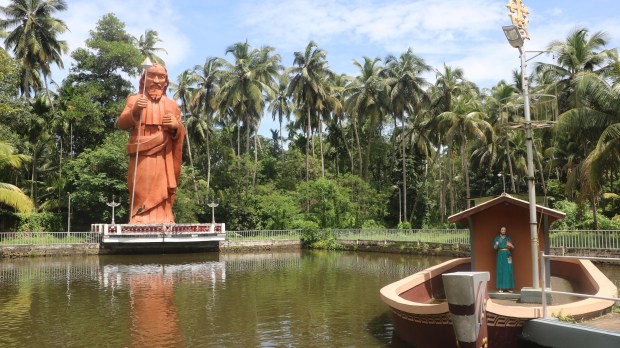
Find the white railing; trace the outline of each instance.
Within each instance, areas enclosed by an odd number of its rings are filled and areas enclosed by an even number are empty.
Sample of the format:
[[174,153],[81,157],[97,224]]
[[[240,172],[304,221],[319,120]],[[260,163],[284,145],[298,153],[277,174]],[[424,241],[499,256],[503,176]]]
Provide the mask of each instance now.
[[463,244],[467,245],[470,243],[469,230],[463,229],[453,230],[455,229],[360,229],[354,229],[342,230],[332,230],[337,240],[377,241],[394,242],[417,242],[443,244]]
[[604,261],[608,262],[612,261],[616,262],[620,262],[620,258],[585,257],[581,256],[563,256],[545,255],[544,252],[540,252],[540,265],[542,282],[541,286],[541,290],[543,313],[543,318],[548,318],[547,303],[546,293],[574,296],[574,297],[589,298],[613,301],[615,302],[619,302],[620,298],[584,294],[582,293],[578,293],[555,291],[546,289],[546,274],[548,273],[546,265],[546,259],[582,259],[596,261]]
[[[415,242],[445,244],[453,244],[470,245],[469,231],[465,229],[334,229],[320,231],[325,235],[330,235],[337,240],[364,241],[404,242]],[[616,250],[620,250],[620,230],[551,230],[550,235],[550,247],[555,248]],[[97,243],[101,242],[101,235],[97,232],[0,232],[0,245],[45,245],[68,244]],[[248,230],[244,231],[228,231],[225,238],[230,241],[255,240],[300,240],[303,234],[301,230]]]
[[620,231],[618,230],[565,230],[554,230],[550,232],[551,247],[560,247],[580,249],[620,249]]
[[70,244],[100,243],[101,239],[101,234],[96,232],[0,232],[0,246],[11,245],[47,245]]
[[226,235],[226,239],[230,241],[250,241],[273,240],[300,240],[302,236],[301,230],[247,230],[243,231],[227,231]]

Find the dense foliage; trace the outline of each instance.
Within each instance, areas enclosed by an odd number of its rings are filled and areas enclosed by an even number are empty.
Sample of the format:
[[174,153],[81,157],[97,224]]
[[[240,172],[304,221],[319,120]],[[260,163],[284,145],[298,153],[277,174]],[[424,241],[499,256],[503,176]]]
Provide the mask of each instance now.
[[[436,70],[410,49],[400,55],[381,58],[364,57],[353,62],[360,72],[352,77],[329,70],[328,53],[312,41],[295,54],[293,66],[283,67],[274,47],[255,48],[248,42],[233,43],[220,57],[213,57],[169,80],[174,82],[168,94],[178,100],[188,132],[181,178],[174,209],[177,222],[208,222],[213,218],[208,203],[218,203],[214,220],[226,222],[228,229],[349,228],[447,226],[447,217],[468,207],[477,198],[503,193],[520,194],[527,192],[524,131],[516,126],[523,122],[523,83],[517,71],[513,82],[499,81],[495,87],[482,90],[465,78],[461,68],[444,66]],[[0,183],[11,183],[31,205],[0,199],[0,230],[50,230],[67,228],[71,209],[71,230],[88,230],[91,223],[111,221],[111,209],[105,204],[113,199],[123,204],[115,210],[117,223],[127,221],[127,176],[126,132],[116,130],[114,124],[146,55],[157,61],[159,36],[149,29],[138,40],[125,32],[125,25],[111,13],[99,19],[83,46],[70,52],[74,61],[64,82],[50,93],[37,78],[50,76],[49,63],[63,64],[57,60],[65,45],[58,37],[65,28],[53,20],[54,12],[66,9],[65,2],[56,0],[51,8],[37,14],[58,25],[43,28],[47,56],[28,48],[5,42],[12,55],[0,50],[0,146]],[[558,209],[571,213],[561,228],[619,228],[620,211],[618,167],[620,160],[620,68],[616,49],[608,49],[606,35],[578,29],[548,46],[556,58],[554,64],[537,64],[530,78],[531,114],[536,124],[549,126],[534,130],[534,159],[537,193]],[[3,8],[0,27],[15,37],[22,29],[9,5]],[[256,133],[263,117],[271,117],[279,123],[269,138]],[[435,82],[424,79],[426,72],[435,70]]]

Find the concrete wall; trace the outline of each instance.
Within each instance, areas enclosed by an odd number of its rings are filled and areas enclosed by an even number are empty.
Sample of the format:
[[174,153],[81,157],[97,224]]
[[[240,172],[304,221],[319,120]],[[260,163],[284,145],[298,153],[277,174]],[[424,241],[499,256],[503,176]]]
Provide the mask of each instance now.
[[99,244],[89,243],[83,244],[67,244],[45,245],[8,245],[0,247],[0,258],[24,257],[41,256],[56,256],[79,255],[93,255],[100,254]]
[[301,249],[301,240],[271,240],[269,241],[224,241],[220,242],[219,247],[220,252],[234,252],[257,251],[262,251],[276,249]]

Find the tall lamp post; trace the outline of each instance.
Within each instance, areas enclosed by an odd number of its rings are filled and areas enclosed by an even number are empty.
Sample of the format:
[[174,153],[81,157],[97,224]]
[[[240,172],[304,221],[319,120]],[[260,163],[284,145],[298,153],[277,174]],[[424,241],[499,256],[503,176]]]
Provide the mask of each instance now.
[[503,193],[507,192],[506,191],[505,181],[505,177],[502,173],[498,173],[497,176],[502,178],[503,186]]
[[523,48],[524,44],[524,38],[530,39],[526,31],[528,23],[527,18],[528,12],[521,0],[512,0],[506,5],[510,11],[509,18],[510,16],[514,25],[504,26],[502,28],[507,39],[511,46],[518,49],[520,54],[522,82],[524,105],[524,123],[526,135],[526,152],[529,206],[530,234],[531,238],[532,278],[533,288],[539,288],[538,247],[537,218],[536,220],[536,203],[535,182],[533,160],[533,147],[532,126],[530,116],[529,91],[528,80],[526,70],[526,52]]
[[220,204],[212,202],[214,203],[210,203],[206,204],[210,207],[211,207],[212,213],[212,224],[215,224],[214,213],[214,208],[218,206]]
[[115,223],[115,207],[119,206],[120,204],[120,202],[115,202],[114,199],[114,195],[111,202],[106,202],[106,206],[107,205],[112,208],[112,217],[111,224],[114,225]]
[[67,221],[67,234],[69,235],[71,231],[71,192],[69,192],[67,193],[68,197],[68,204]]

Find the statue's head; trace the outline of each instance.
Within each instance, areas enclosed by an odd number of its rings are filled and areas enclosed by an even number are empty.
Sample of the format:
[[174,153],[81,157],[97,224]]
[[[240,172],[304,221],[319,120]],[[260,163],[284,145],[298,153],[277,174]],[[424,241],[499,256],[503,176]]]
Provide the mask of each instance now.
[[145,93],[150,99],[154,100],[158,100],[163,96],[161,95],[166,95],[166,90],[169,83],[166,67],[160,64],[156,63],[146,70],[146,89],[144,89],[145,78],[144,71],[140,79],[139,92],[145,91]]

